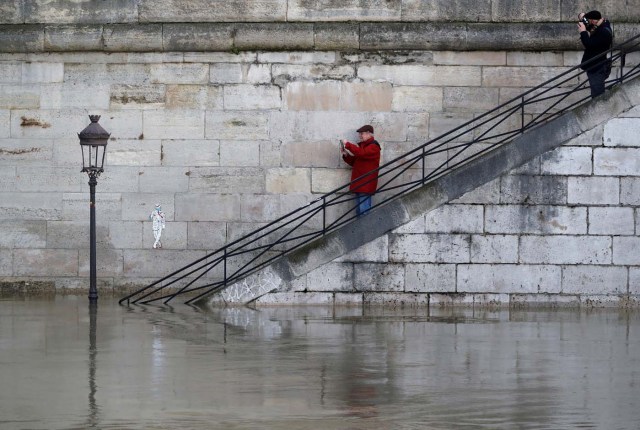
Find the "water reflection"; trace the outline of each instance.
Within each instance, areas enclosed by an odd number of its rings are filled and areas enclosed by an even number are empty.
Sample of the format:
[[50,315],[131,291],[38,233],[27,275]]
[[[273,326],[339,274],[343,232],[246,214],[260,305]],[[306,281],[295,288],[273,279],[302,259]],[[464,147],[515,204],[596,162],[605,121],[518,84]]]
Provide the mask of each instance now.
[[408,310],[316,308],[230,309],[205,310],[186,307],[122,307],[101,297],[100,310],[89,308],[86,299],[60,298],[49,301],[0,300],[0,429],[47,428],[148,428],[301,429],[518,428],[638,428],[636,405],[640,364],[639,313],[619,311],[570,312],[526,312],[455,310]]

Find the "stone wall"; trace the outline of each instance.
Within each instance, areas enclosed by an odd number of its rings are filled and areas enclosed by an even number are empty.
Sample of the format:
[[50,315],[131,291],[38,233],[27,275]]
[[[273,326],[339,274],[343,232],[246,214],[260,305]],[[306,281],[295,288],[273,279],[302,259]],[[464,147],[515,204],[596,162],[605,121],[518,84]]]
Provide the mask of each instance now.
[[258,305],[298,303],[353,305],[388,304],[410,306],[426,305],[435,306],[638,306],[640,302],[640,210],[639,144],[636,133],[640,131],[640,109],[636,107],[606,122],[553,151],[549,152],[452,202],[430,212],[382,237],[295,280],[292,291],[268,294],[256,300]]
[[[573,17],[587,2],[423,1],[412,0],[340,2],[278,1],[160,1],[138,0],[88,1],[11,0],[0,3],[0,282],[44,282],[62,290],[88,287],[88,184],[81,172],[77,133],[88,124],[87,114],[102,114],[101,125],[111,133],[105,173],[99,178],[97,199],[99,283],[103,291],[139,286],[175,269],[347,182],[349,173],[338,157],[337,142],[340,138],[356,139],[355,128],[371,122],[388,160],[579,63],[580,55]],[[638,31],[639,10],[621,2],[607,2],[601,9],[615,21],[619,40]],[[147,217],[156,202],[161,203],[168,219],[161,250],[152,250],[153,237]],[[631,53],[627,64],[637,64],[639,58]]]

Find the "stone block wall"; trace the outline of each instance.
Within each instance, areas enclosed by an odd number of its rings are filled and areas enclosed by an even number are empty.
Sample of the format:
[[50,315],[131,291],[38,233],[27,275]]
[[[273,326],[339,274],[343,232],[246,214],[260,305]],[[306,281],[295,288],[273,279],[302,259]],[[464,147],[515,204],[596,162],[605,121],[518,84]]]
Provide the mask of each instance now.
[[[77,135],[88,123],[87,114],[102,114],[101,125],[111,133],[105,172],[99,179],[97,199],[99,283],[103,291],[143,285],[348,182],[349,172],[339,158],[337,143],[340,138],[356,139],[355,129],[364,123],[373,123],[387,161],[579,63],[580,57],[573,15],[588,6],[585,2],[524,2],[518,6],[502,0],[429,2],[413,0],[340,2],[276,1],[162,1],[136,0],[55,2],[35,0],[10,0],[0,3],[0,282],[45,281],[62,290],[86,288],[88,273],[88,188],[86,175],[79,173],[80,154]],[[555,195],[541,194],[569,218],[581,187],[585,178],[553,180],[542,176],[565,166],[541,162],[540,175],[531,177],[530,189],[551,182]],[[638,33],[640,11],[619,2],[610,2],[600,8],[617,23],[618,39]],[[151,249],[153,238],[148,216],[156,202],[160,202],[168,220],[161,251]],[[589,146],[562,155],[566,166],[577,160],[586,175]],[[491,192],[508,195],[516,205],[521,179]],[[401,286],[399,265],[386,268],[396,290]],[[617,142],[625,139],[625,130],[613,123],[608,131]],[[606,159],[594,158],[590,173],[608,169]],[[621,166],[634,170],[629,155],[616,151]],[[464,224],[465,234],[477,232],[479,226]],[[508,217],[507,210],[497,206],[495,217]],[[626,64],[638,64],[638,54],[631,53]],[[478,207],[463,207],[477,218]],[[625,193],[633,194],[633,184],[625,184]],[[607,181],[597,185],[608,195]],[[389,263],[384,258],[367,264]],[[358,279],[369,279],[359,270]]]
[[256,301],[262,305],[302,302],[347,305],[378,304],[448,306],[637,306],[640,302],[640,213],[638,209],[638,175],[639,145],[633,130],[640,125],[640,111],[635,108],[523,166],[443,206],[296,280],[293,291],[267,294]]

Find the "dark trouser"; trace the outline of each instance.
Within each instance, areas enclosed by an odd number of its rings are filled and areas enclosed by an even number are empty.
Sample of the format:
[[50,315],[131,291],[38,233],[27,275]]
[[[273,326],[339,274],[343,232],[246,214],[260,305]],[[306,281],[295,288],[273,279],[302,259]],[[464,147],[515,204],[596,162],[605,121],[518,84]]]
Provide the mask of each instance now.
[[596,66],[593,69],[586,71],[589,82],[591,91],[591,97],[594,98],[604,93],[605,89],[606,72],[604,64]]

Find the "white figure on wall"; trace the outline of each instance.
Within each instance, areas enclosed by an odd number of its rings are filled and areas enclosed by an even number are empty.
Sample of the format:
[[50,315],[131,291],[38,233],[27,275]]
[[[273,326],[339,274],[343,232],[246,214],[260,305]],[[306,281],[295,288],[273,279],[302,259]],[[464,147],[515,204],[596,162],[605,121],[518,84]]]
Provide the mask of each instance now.
[[162,233],[162,231],[165,227],[165,215],[161,208],[160,204],[158,202],[153,210],[148,219],[152,221],[152,225],[155,241],[152,248],[162,248],[162,244],[160,240]]

